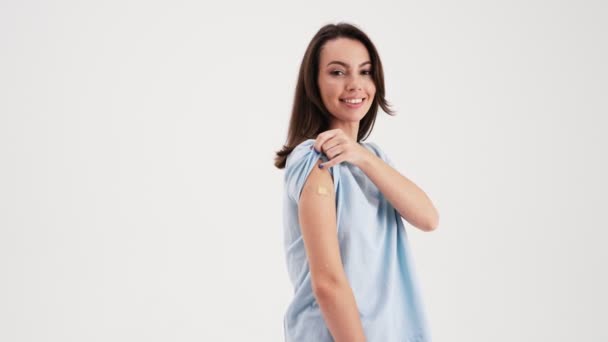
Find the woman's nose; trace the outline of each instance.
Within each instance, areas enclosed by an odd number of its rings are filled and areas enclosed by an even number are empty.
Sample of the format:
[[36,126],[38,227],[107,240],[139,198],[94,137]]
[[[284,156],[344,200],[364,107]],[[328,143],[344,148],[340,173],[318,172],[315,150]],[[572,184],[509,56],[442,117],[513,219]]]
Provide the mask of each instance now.
[[361,80],[356,76],[349,78],[349,82],[347,86],[348,90],[354,90],[361,89]]

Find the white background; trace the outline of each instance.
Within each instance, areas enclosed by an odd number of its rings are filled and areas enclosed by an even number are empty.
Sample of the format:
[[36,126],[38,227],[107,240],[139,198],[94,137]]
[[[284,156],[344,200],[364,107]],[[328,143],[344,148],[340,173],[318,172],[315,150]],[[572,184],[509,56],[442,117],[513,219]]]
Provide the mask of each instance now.
[[381,111],[370,139],[382,147],[402,173],[426,191],[441,213],[439,228],[428,234],[406,224],[434,341],[492,342],[513,341],[607,341],[608,296],[606,199],[608,86],[607,5],[601,1],[546,1],[304,2],[292,3],[169,1],[0,1],[0,341],[283,341],[283,315],[292,297],[283,251],[282,211],[283,171],[273,167],[274,153],[284,144],[298,69],[307,44],[321,25],[343,21],[359,25],[376,44],[384,65],[388,100],[399,113],[393,118]]

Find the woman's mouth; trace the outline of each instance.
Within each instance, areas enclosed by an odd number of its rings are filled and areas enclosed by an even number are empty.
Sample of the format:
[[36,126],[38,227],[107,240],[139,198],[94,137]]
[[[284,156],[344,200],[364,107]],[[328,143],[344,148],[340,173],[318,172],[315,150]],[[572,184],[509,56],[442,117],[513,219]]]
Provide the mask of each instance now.
[[340,102],[344,104],[347,108],[353,108],[353,109],[361,107],[362,105],[366,99],[367,98],[357,98],[355,99],[340,99]]

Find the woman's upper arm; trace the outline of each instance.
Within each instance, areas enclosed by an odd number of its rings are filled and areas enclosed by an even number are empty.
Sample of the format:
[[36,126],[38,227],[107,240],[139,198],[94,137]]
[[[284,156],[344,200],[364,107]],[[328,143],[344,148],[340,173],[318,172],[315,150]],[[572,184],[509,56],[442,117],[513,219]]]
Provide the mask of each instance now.
[[305,181],[299,200],[298,210],[300,225],[310,268],[313,288],[317,290],[344,281],[346,278],[342,264],[337,236],[335,194],[332,176],[329,171],[318,167],[322,160],[318,160]]

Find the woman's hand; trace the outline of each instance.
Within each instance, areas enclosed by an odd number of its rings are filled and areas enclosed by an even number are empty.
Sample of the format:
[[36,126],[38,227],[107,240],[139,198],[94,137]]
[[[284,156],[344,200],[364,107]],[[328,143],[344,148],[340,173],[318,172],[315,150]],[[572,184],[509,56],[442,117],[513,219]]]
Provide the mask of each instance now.
[[320,167],[328,168],[344,161],[348,162],[359,167],[361,163],[371,156],[371,152],[348,136],[339,128],[326,131],[319,134],[316,139],[313,148],[318,152],[323,152],[330,160],[327,162],[320,164]]

